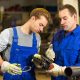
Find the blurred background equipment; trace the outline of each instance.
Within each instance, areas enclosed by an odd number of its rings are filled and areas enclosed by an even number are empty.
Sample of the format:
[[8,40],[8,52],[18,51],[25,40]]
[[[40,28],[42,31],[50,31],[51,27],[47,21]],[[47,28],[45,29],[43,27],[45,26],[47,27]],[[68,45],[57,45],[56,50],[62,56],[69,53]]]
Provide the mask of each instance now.
[[4,6],[0,6],[0,33],[3,29],[3,23],[4,11]]
[[4,6],[0,6],[0,22],[2,23],[3,22],[4,10]]

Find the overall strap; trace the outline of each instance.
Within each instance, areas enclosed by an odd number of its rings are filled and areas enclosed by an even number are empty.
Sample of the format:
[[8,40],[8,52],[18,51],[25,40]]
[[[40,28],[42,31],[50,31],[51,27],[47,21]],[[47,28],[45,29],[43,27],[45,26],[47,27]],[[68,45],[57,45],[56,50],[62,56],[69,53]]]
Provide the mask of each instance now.
[[37,34],[33,33],[33,46],[37,47],[37,44],[36,35]]
[[17,45],[18,41],[18,37],[16,27],[13,27],[13,43],[16,43]]
[[13,33],[12,44],[10,54],[10,60],[8,61],[12,62],[13,60],[12,56],[13,57],[14,56],[13,51],[14,53],[14,48],[15,50],[17,46],[16,46],[18,43],[18,39],[16,27],[13,27]]

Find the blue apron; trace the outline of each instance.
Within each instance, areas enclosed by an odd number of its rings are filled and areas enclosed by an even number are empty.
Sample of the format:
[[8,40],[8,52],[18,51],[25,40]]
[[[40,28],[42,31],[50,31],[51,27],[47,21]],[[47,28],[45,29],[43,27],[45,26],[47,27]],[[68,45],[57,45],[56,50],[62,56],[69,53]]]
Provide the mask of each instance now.
[[[33,35],[33,42],[32,47],[27,47],[18,45],[18,37],[16,28],[13,28],[14,35],[12,45],[10,54],[10,58],[9,62],[12,63],[16,63],[21,64],[21,66],[22,70],[25,66],[31,66],[32,67],[30,71],[26,72],[22,72],[22,74],[20,75],[12,75],[8,73],[5,73],[4,76],[4,80],[37,80],[35,79],[34,66],[32,62],[31,63],[32,58],[35,53],[38,53],[37,44],[36,36],[34,32]],[[27,44],[27,41],[26,42]]]

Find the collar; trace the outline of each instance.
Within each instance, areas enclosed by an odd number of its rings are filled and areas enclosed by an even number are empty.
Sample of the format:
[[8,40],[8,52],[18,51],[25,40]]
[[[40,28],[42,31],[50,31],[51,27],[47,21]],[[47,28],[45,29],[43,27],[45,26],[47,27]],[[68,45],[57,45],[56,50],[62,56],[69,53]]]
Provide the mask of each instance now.
[[75,35],[80,34],[80,25],[77,25],[76,28],[71,32]]
[[70,35],[74,35],[75,36],[79,34],[80,34],[80,25],[76,25],[76,27],[73,31],[66,33],[67,32],[63,30],[62,32],[65,34],[66,34],[66,36]]

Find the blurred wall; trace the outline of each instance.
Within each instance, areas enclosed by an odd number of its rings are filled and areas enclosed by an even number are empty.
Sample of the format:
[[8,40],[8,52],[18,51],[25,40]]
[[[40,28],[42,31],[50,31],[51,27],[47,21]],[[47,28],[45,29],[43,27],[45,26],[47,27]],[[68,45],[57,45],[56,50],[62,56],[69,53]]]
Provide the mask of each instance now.
[[4,6],[4,8],[7,8],[16,4],[20,4],[21,6],[25,6],[38,5],[43,5],[46,6],[44,5],[49,6],[53,6],[57,5],[57,0],[16,0],[18,1],[14,0],[0,0],[0,6]]

